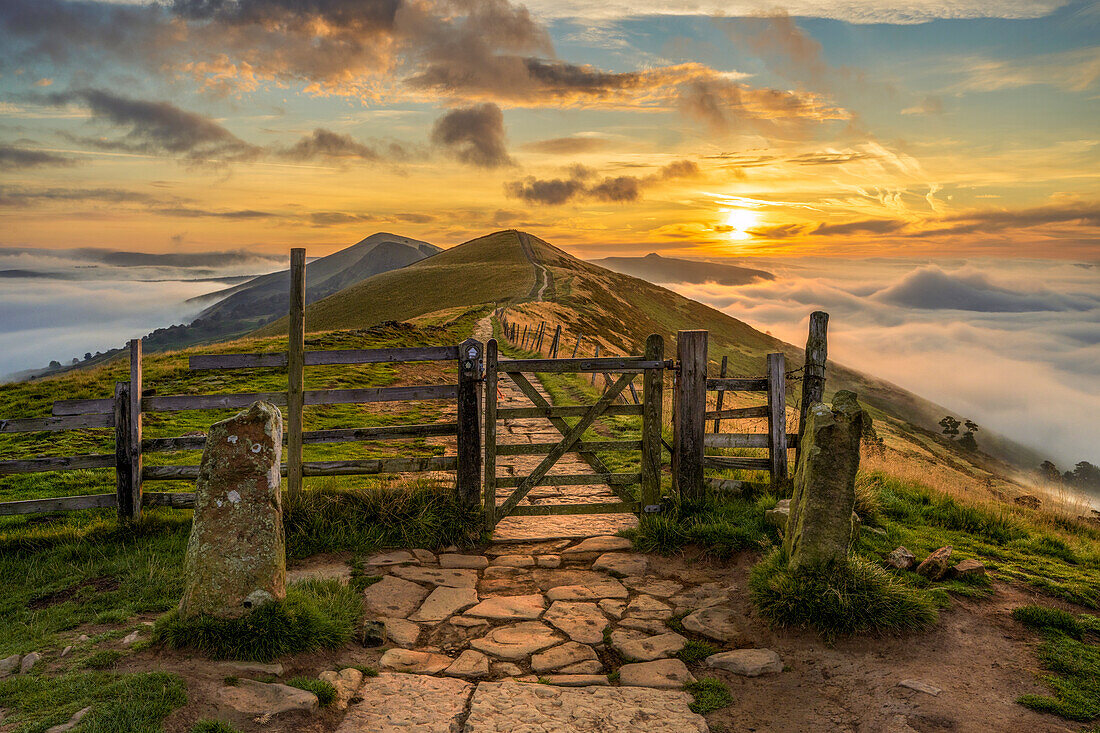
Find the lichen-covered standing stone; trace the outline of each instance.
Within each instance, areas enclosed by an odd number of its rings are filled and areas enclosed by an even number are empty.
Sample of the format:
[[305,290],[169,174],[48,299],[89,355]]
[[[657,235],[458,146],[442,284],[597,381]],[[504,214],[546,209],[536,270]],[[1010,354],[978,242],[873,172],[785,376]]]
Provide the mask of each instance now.
[[238,618],[269,601],[286,598],[285,543],[281,508],[280,469],[282,439],[282,418],[278,409],[269,403],[256,402],[249,409],[211,426],[203,453],[197,484],[194,517],[185,560],[185,589],[179,608],[183,618],[202,614],[222,618]]
[[837,391],[831,408],[819,402],[810,407],[806,427],[803,434],[784,542],[791,568],[811,567],[842,560],[847,556],[853,534],[854,485],[860,457],[860,443],[865,415],[853,392]]

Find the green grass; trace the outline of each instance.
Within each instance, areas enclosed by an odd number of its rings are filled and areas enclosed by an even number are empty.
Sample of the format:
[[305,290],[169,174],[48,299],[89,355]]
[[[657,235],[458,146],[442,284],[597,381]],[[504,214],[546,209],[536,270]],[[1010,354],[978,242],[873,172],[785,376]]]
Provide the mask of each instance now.
[[924,630],[937,621],[936,602],[931,594],[903,582],[877,565],[856,556],[848,556],[847,561],[820,568],[805,568],[795,571],[789,570],[785,553],[778,547],[751,571],[749,582],[750,595],[760,615],[773,625],[815,629],[829,642],[842,635],[872,632],[905,632]]
[[189,733],[240,733],[237,729],[230,725],[221,721],[206,719],[198,721],[191,729]]
[[288,587],[286,600],[268,604],[239,619],[219,619],[203,616],[183,620],[175,609],[158,619],[154,631],[154,640],[174,648],[190,648],[216,659],[270,661],[284,654],[341,646],[351,639],[360,614],[360,596],[353,589],[334,580],[311,580]]
[[319,679],[300,676],[292,678],[287,684],[291,686],[316,694],[320,707],[326,707],[336,700],[337,693],[336,688],[330,683]]
[[766,495],[755,499],[744,499],[739,497],[711,498],[697,505],[671,503],[668,510],[659,515],[644,517],[637,528],[623,533],[632,539],[636,551],[670,554],[681,550],[688,545],[698,545],[708,556],[725,559],[742,550],[764,550],[779,541],[776,529],[764,521],[764,512],[775,504],[774,497]]
[[53,678],[42,675],[19,675],[0,680],[0,707],[10,711],[3,723],[21,732],[40,732],[49,727],[67,722],[75,713],[87,706],[92,708],[78,726],[79,733],[118,733],[122,731],[137,733],[154,733],[162,730],[162,721],[173,710],[187,703],[184,681],[177,676],[160,672],[128,674],[97,672],[69,672]]
[[725,685],[719,680],[712,677],[707,677],[685,685],[684,689],[692,695],[695,700],[688,705],[692,711],[698,714],[703,715],[728,706],[734,703],[734,699]]
[[1041,633],[1043,640],[1039,648],[1039,660],[1048,674],[1040,675],[1040,679],[1050,688],[1052,694],[1048,696],[1031,694],[1018,697],[1018,703],[1037,711],[1051,713],[1072,721],[1090,722],[1100,718],[1100,619],[1090,615],[1077,616],[1057,609],[1030,605],[1014,609],[1013,617],[1024,625]]
[[693,640],[689,640],[681,650],[675,655],[680,659],[686,663],[690,664],[702,661],[711,655],[719,653],[721,649],[713,644],[705,641]]
[[89,669],[100,670],[105,670],[114,668],[124,655],[120,650],[100,650],[95,652],[82,661],[81,666]]

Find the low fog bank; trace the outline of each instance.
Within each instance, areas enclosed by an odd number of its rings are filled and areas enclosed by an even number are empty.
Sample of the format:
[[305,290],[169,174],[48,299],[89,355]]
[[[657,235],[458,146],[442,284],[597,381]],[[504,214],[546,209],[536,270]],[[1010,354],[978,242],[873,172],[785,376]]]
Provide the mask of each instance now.
[[158,328],[191,321],[208,303],[186,303],[188,299],[226,289],[229,279],[265,273],[285,267],[284,257],[276,258],[239,251],[174,254],[148,254],[95,249],[39,250],[0,247],[0,380],[20,371],[46,367],[52,359],[70,365],[71,359],[121,346],[127,341]]
[[857,261],[805,258],[794,261],[780,259],[752,260],[752,264],[776,273],[778,279],[735,287],[683,284],[670,286],[679,293],[711,305],[793,344],[804,344],[808,313],[819,308],[830,313],[830,359],[883,378],[952,409],[954,414],[1046,452],[1064,471],[1083,459],[1100,465],[1100,267],[1094,264],[1032,260],[877,260]]

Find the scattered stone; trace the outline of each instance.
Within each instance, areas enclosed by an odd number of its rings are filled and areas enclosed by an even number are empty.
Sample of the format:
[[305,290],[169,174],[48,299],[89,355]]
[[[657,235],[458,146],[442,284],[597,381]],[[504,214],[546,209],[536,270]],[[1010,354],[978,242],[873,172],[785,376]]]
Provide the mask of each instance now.
[[501,596],[487,599],[466,611],[466,615],[497,620],[537,619],[541,616],[545,607],[544,597],[540,594],[531,594],[516,596]]
[[483,579],[487,580],[506,579],[514,578],[524,572],[522,568],[506,566],[490,566],[483,571],[482,575]]
[[374,555],[367,559],[364,564],[368,566],[379,567],[402,565],[419,565],[420,561],[411,552],[403,550],[387,552]]
[[716,582],[702,584],[671,597],[669,601],[677,611],[701,609],[728,603],[730,599],[730,592],[734,590],[732,586],[725,586]]
[[885,562],[889,566],[901,570],[911,570],[916,564],[916,558],[908,549],[903,546],[899,546],[888,555]]
[[793,492],[784,543],[791,568],[812,567],[846,558],[854,536],[855,479],[860,457],[860,440],[868,417],[852,392],[842,389],[834,395],[832,407],[817,402],[810,406],[805,428],[800,439],[800,457],[793,481]]
[[1042,505],[1042,500],[1036,496],[1028,494],[1022,494],[1014,498],[1013,501],[1016,505],[1031,509],[1040,509]]
[[467,628],[479,626],[488,625],[489,621],[485,619],[466,616],[460,616],[453,616],[449,621],[452,625],[459,627]]
[[492,665],[493,675],[496,677],[511,677],[523,675],[523,670],[516,664],[509,662],[499,662]]
[[604,674],[604,669],[603,664],[598,660],[587,660],[561,668],[558,672],[562,674]]
[[554,601],[545,614],[544,619],[570,637],[573,641],[588,644],[595,644],[603,641],[603,633],[609,623],[607,619],[600,611],[595,603],[587,602]]
[[363,680],[363,674],[360,670],[353,668],[346,668],[339,671],[323,671],[317,678],[332,685],[336,691],[336,697],[333,704],[340,710],[346,709],[351,698],[355,697]]
[[948,570],[950,557],[953,551],[953,546],[945,546],[936,550],[927,557],[916,569],[917,573],[934,581],[942,579],[946,574]]
[[392,571],[394,575],[413,582],[452,587],[475,587],[477,583],[477,571],[466,569],[450,569],[407,566],[398,566]]
[[347,714],[335,733],[410,733],[458,733],[461,729],[460,721],[465,712],[467,702],[473,690],[473,685],[460,679],[401,674],[382,673],[362,686],[359,693],[361,700],[350,705]]
[[623,665],[619,670],[619,675],[620,684],[625,686],[644,687],[663,689],[681,689],[684,685],[695,681],[684,663],[678,659],[661,659],[656,661],[644,662]]
[[410,647],[415,646],[420,634],[420,628],[417,624],[407,620],[398,618],[384,618],[383,621],[385,632],[385,637],[401,647]]
[[664,621],[636,618],[625,617],[618,622],[619,628],[636,630],[644,632],[648,635],[655,635],[667,632],[669,629]]
[[586,539],[576,545],[562,550],[561,554],[564,560],[593,560],[603,553],[630,549],[633,545],[629,539],[612,536],[599,536]]
[[667,598],[680,592],[683,587],[680,583],[670,580],[652,578],[637,576],[631,576],[623,579],[623,584],[634,591],[652,596]]
[[522,660],[534,653],[558,643],[561,639],[549,626],[536,621],[529,621],[493,629],[485,636],[471,641],[470,646],[491,656],[510,661]]
[[123,646],[128,646],[134,643],[139,640],[140,636],[140,632],[136,630],[126,635],[120,642]]
[[545,679],[548,684],[557,686],[576,687],[609,686],[610,683],[606,676],[601,674],[563,674],[548,675]]
[[606,574],[588,569],[583,569],[575,567],[566,567],[558,569],[546,569],[536,568],[530,572],[531,579],[537,584],[540,590],[545,591],[561,586],[582,585],[592,583],[602,583],[610,580]]
[[518,568],[534,567],[536,563],[534,557],[530,555],[503,555],[495,558],[492,564],[495,566],[500,566]]
[[258,662],[238,661],[228,661],[219,663],[219,668],[223,669],[232,676],[260,676],[269,675],[277,677],[281,677],[284,673],[284,669],[283,665],[278,663],[268,664]]
[[280,483],[280,468],[283,428],[280,410],[267,402],[254,402],[250,408],[210,427],[195,487],[195,506],[185,560],[184,593],[179,605],[180,615],[185,618],[204,615],[220,618],[239,618],[267,602],[284,599],[286,594],[286,563]]
[[593,570],[604,571],[621,577],[625,576],[644,575],[648,567],[648,561],[644,556],[632,553],[606,553],[599,556],[592,566]]
[[319,708],[317,695],[304,690],[277,683],[264,683],[242,678],[235,685],[218,688],[216,695],[220,703],[246,716],[264,716],[270,718],[286,713],[302,711],[313,712]]
[[364,600],[368,613],[377,618],[405,618],[416,609],[429,593],[426,588],[404,579],[388,575],[381,580],[368,586],[364,591]]
[[867,528],[870,532],[879,536],[886,537],[888,534],[886,530],[880,527],[869,527]]
[[558,568],[561,564],[561,555],[551,554],[539,555],[535,557],[536,565],[541,568]]
[[437,558],[435,554],[428,550],[424,549],[412,549],[411,552],[417,560],[424,564],[432,564],[437,562]]
[[62,658],[66,657],[72,650],[74,646],[70,645],[64,648],[60,654],[60,657]]
[[77,643],[83,643],[89,641],[90,637],[86,634],[81,634],[77,639]]
[[538,673],[556,670],[583,662],[597,660],[597,656],[594,650],[589,646],[572,641],[570,641],[538,654],[533,655],[531,659],[532,670]]
[[439,557],[439,564],[441,568],[452,569],[483,569],[489,566],[488,558],[478,555],[444,554]]
[[628,597],[629,593],[623,585],[614,579],[608,579],[603,581],[588,583],[581,585],[575,585],[559,586],[551,588],[546,592],[546,597],[552,601],[562,600],[571,601],[578,601],[595,600],[607,598],[619,598],[624,599]]
[[6,677],[15,672],[20,666],[22,656],[18,654],[15,654],[0,660],[0,679]]
[[922,680],[914,679],[907,679],[899,682],[897,685],[934,696],[938,696],[943,690]]
[[403,649],[388,649],[381,658],[380,666],[409,674],[436,674],[444,670],[451,665],[454,660],[444,655],[431,652]]
[[47,729],[45,733],[67,733],[73,730],[87,714],[92,708],[92,706],[88,706],[76,712],[66,723],[53,726]]
[[409,621],[420,622],[440,622],[455,614],[475,605],[478,601],[478,596],[475,588],[456,588],[441,586],[435,588],[416,612],[409,616]]
[[652,620],[662,620],[670,618],[673,614],[672,608],[666,604],[648,595],[638,595],[626,608],[625,617],[630,618]]
[[343,561],[326,561],[324,562],[311,562],[304,566],[287,570],[286,580],[288,585],[309,580],[335,580],[345,586],[351,581],[351,569],[348,563]]
[[599,601],[598,605],[601,610],[606,614],[617,620],[620,619],[625,611],[626,602],[622,600],[610,599],[604,599]]
[[778,654],[772,650],[755,648],[753,649],[742,649],[714,654],[706,658],[705,662],[707,666],[726,670],[742,676],[751,677],[781,672],[784,665]]
[[683,636],[673,632],[669,632],[639,639],[625,639],[622,632],[614,632],[611,637],[612,646],[627,660],[645,662],[671,657],[682,649],[687,641]]
[[984,565],[981,561],[974,559],[964,559],[957,564],[948,571],[948,577],[955,578],[980,577],[986,575],[986,569]]
[[467,649],[461,653],[457,659],[444,671],[445,675],[467,678],[486,678],[489,674],[489,661],[485,654],[471,649]]
[[41,655],[37,652],[32,652],[22,657],[20,665],[20,674],[26,674],[32,671],[34,667],[41,659]]
[[706,733],[708,728],[703,717],[690,711],[691,696],[683,691],[658,691],[624,687],[594,686],[603,684],[594,681],[583,687],[569,687],[557,685],[518,684],[506,682],[481,683],[473,695],[465,730],[487,733],[510,733],[514,731],[584,731],[588,733],[621,733],[625,731],[643,731],[647,733]]
[[683,618],[681,624],[687,630],[723,642],[741,642],[747,639],[746,626],[731,608],[715,606],[696,611]]
[[774,526],[782,532],[786,531],[787,524],[790,514],[790,499],[784,499],[779,501],[773,509],[765,510],[765,521]]

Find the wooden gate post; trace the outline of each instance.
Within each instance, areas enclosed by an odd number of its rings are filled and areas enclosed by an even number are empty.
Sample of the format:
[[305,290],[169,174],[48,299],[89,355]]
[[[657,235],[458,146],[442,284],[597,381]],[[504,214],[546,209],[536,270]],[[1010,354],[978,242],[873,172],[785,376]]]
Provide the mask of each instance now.
[[[641,474],[641,484],[642,516],[660,510],[661,490],[661,454],[663,390],[663,369],[645,369],[643,387],[643,412]],[[648,361],[664,361],[664,340],[659,334],[651,334],[647,339],[644,358]]]
[[556,328],[553,336],[549,351],[550,358],[557,358],[560,339],[562,331],[562,326],[559,324]]
[[816,311],[811,314],[805,353],[798,431],[799,441],[796,447],[796,466],[800,455],[802,438],[810,404],[823,401],[826,377],[828,312]]
[[291,253],[288,349],[287,485],[289,497],[294,498],[299,496],[302,489],[303,465],[304,358],[305,320],[305,248],[292,248]]
[[785,356],[781,353],[772,353],[767,355],[767,373],[768,387],[767,391],[770,471],[773,492],[786,483],[788,476],[788,453],[786,423],[785,386]]
[[677,347],[680,370],[673,405],[675,450],[672,457],[673,482],[683,500],[698,501],[704,498],[703,465],[706,401],[707,357],[708,334],[706,330],[678,331],[677,338]]
[[123,522],[133,520],[133,488],[130,458],[131,454],[130,445],[131,436],[130,425],[130,382],[116,382],[114,397],[116,480],[117,513],[119,520]]
[[[483,346],[481,342],[471,338],[459,345],[458,395],[457,400],[457,456],[456,489],[459,500],[469,506],[477,506],[481,500],[482,475],[481,466],[481,431],[479,411],[478,386],[482,368]],[[490,339],[490,343],[496,344],[495,339]]]
[[584,336],[578,335],[576,338],[575,346],[574,347],[571,358],[576,358],[580,344]]
[[[126,485],[124,489],[126,496],[119,494],[119,516],[125,520],[136,521],[141,519],[143,498],[142,493],[142,441],[143,437],[142,424],[143,373],[142,366],[142,339],[134,339],[129,342],[130,360],[130,379],[126,401],[126,436],[124,440],[126,453]],[[116,403],[116,411],[120,408]],[[116,427],[116,441],[118,435]]]
[[484,510],[487,530],[492,531],[496,524],[496,472],[497,418],[498,344],[493,338],[487,342],[485,349],[484,414]]

